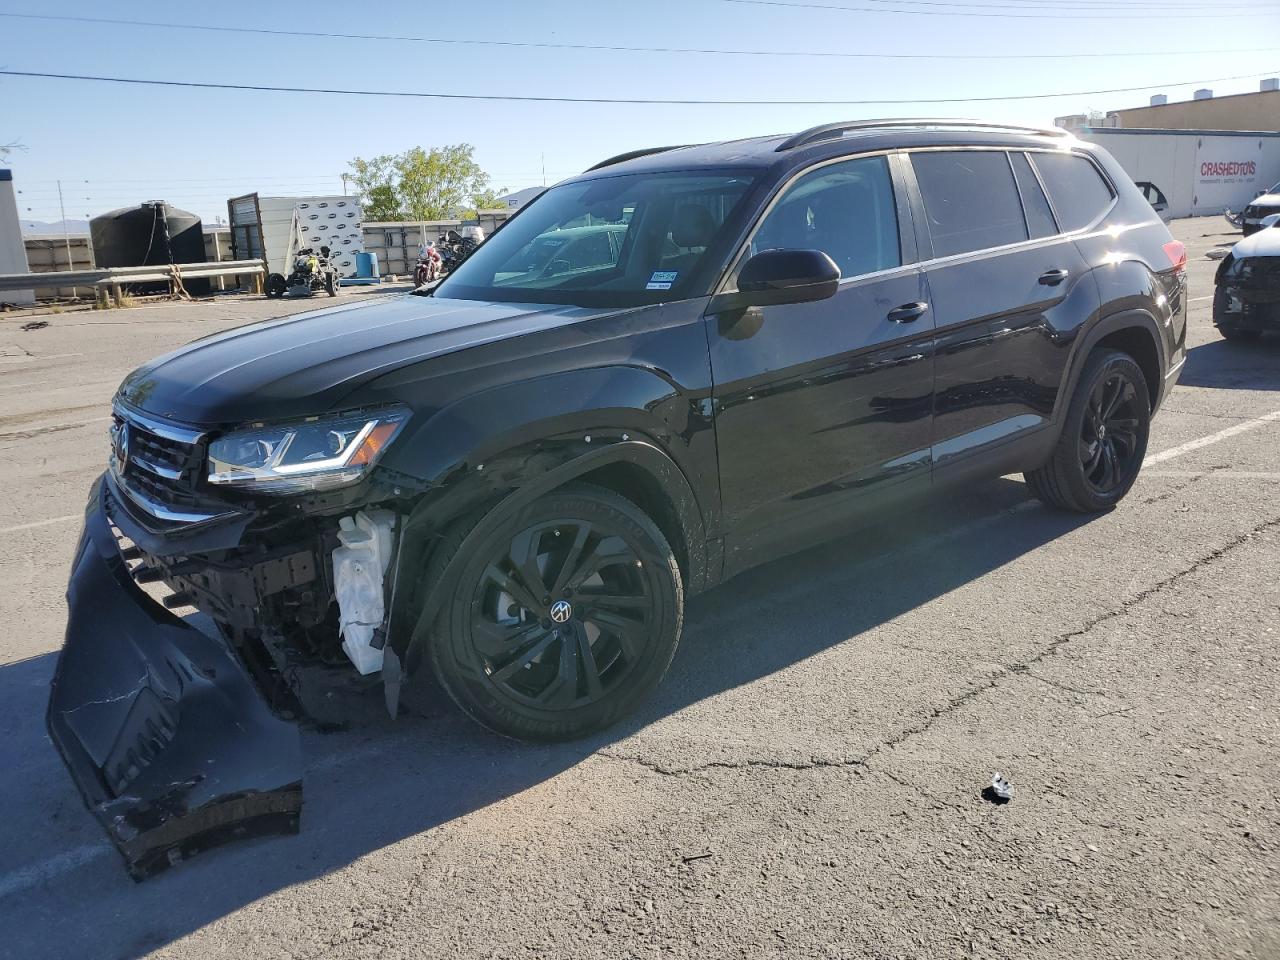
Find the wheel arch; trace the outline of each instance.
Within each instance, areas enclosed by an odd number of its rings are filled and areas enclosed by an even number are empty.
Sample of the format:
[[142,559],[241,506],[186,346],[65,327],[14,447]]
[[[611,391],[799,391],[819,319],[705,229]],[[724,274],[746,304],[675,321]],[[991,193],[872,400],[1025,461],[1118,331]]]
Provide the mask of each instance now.
[[676,557],[689,594],[701,589],[709,580],[705,519],[691,483],[674,459],[651,438],[627,433],[612,438],[598,437],[587,443],[582,436],[553,438],[506,452],[421,499],[405,523],[396,576],[426,570],[433,550],[447,527],[471,517],[476,520],[450,561],[432,583],[407,583],[393,591],[390,643],[411,675],[422,665],[426,634],[448,596],[454,592],[464,556],[509,513],[550,492],[576,482],[591,482],[627,498],[647,513],[667,539]]
[[1071,360],[1068,377],[1064,378],[1055,406],[1057,419],[1060,424],[1065,417],[1087,359],[1098,348],[1117,349],[1131,356],[1138,365],[1147,383],[1149,400],[1153,414],[1163,400],[1164,372],[1167,366],[1159,324],[1154,316],[1145,310],[1130,309],[1101,317],[1079,338]]

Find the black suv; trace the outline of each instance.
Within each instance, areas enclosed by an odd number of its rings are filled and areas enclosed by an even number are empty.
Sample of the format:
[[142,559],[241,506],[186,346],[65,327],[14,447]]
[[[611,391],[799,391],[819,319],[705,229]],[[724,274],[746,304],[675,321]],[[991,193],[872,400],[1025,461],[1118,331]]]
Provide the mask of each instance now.
[[[110,469],[94,484],[69,589],[70,620],[48,712],[51,733],[86,796],[139,875],[228,834],[295,828],[300,799],[296,733],[280,713],[323,715],[343,688],[379,686],[394,714],[403,684],[430,673],[465,712],[496,732],[537,741],[581,737],[626,715],[662,678],[678,644],[686,599],[750,566],[842,532],[888,503],[957,481],[1024,472],[1031,492],[1051,506],[1085,512],[1111,509],[1133,484],[1146,450],[1149,423],[1185,360],[1185,251],[1106,151],[1060,132],[960,121],[886,121],[829,124],[789,136],[639,151],[606,161],[528,204],[428,296],[404,296],[261,323],[203,339],[139,368],[118,390]],[[196,607],[219,625],[219,636],[200,632],[144,594],[137,584],[164,585],[168,608]]]

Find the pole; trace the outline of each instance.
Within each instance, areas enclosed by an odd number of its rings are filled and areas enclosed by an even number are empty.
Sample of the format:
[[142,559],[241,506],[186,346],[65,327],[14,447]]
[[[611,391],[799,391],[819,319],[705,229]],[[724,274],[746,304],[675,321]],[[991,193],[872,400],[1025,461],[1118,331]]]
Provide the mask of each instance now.
[[542,185],[545,189],[546,185],[545,158],[545,153],[541,153],[542,167]]
[[[64,242],[68,260],[68,271],[73,271],[74,267],[65,212],[65,207],[63,201],[63,195],[60,178],[57,182],[57,186],[59,198],[60,212],[64,236]],[[78,299],[78,293],[77,288],[72,286],[72,295],[73,299]]]

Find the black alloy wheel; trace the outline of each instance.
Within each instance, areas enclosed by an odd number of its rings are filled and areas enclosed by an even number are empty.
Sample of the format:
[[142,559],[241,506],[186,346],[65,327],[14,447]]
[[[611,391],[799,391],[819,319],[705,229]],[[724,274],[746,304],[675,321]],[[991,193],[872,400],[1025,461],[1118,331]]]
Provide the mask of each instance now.
[[[582,485],[543,497],[498,525],[473,556],[464,558],[460,585],[433,633],[432,660],[442,685],[469,714],[495,731],[522,739],[557,740],[577,738],[607,725],[631,709],[662,677],[677,645],[683,600],[679,569],[668,544],[652,521],[637,506],[610,491]],[[444,548],[451,555],[460,544],[446,544]]]
[[1112,369],[1105,378],[1099,378],[1091,391],[1080,433],[1079,452],[1083,473],[1091,488],[1101,496],[1108,496],[1119,487],[1131,481],[1131,474],[1136,474],[1139,464],[1134,460],[1146,443],[1139,445],[1138,430],[1140,419],[1137,407],[1138,389],[1145,391],[1145,385],[1134,384],[1121,369]]
[[1114,507],[1128,492],[1138,476],[1146,452],[1150,422],[1150,399],[1145,377],[1135,361],[1122,351],[1096,350],[1086,362],[1078,380],[1052,456],[1045,465],[1024,475],[1033,494],[1051,507],[1085,513],[1106,511]]

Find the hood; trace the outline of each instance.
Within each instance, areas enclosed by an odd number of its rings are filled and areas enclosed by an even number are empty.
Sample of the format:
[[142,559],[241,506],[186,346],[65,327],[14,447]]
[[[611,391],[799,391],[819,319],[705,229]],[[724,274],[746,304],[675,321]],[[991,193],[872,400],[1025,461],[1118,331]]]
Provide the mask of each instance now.
[[[1280,225],[1261,230],[1238,242],[1232,249],[1232,257],[1236,260],[1251,257],[1280,257]],[[1277,196],[1278,203],[1280,203],[1280,196]]]
[[607,309],[458,300],[406,295],[262,322],[207,337],[154,360],[127,376],[117,397],[137,408],[158,417],[196,425],[226,425],[255,420],[281,420],[319,414],[338,407],[346,395],[379,375],[437,356],[494,341],[561,326],[611,312]]
[[1280,193],[1266,193],[1256,197],[1246,205],[1250,207],[1268,207],[1280,209]]

